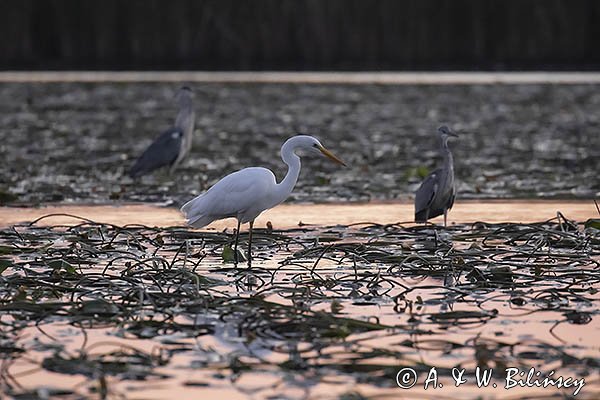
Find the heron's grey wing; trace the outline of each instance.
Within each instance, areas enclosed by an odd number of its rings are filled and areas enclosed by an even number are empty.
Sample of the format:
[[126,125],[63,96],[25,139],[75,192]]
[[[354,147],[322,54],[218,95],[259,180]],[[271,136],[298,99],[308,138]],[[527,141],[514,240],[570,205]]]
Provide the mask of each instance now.
[[416,216],[428,209],[431,205],[435,195],[438,189],[439,182],[439,178],[441,171],[439,168],[427,176],[419,188],[416,193],[415,200],[415,214]]
[[181,143],[183,139],[183,131],[179,128],[170,128],[158,137],[144,152],[138,159],[129,172],[130,176],[135,178],[149,173],[158,168],[170,165],[176,160],[180,151]]

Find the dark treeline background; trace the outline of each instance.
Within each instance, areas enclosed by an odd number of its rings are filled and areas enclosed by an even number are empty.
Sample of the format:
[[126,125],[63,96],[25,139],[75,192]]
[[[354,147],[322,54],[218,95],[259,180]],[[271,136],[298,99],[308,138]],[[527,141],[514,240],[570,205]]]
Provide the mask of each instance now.
[[489,69],[598,69],[600,65],[600,0],[203,0],[0,0],[0,69],[137,69],[248,70],[324,70]]

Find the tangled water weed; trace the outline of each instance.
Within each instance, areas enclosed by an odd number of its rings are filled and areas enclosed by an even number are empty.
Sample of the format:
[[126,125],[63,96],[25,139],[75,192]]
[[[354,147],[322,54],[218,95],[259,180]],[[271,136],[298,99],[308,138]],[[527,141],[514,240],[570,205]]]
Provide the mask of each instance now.
[[[586,387],[577,398],[598,398],[600,361],[597,344],[600,267],[600,230],[569,220],[559,213],[555,219],[533,224],[491,224],[483,222],[446,228],[408,224],[362,224],[324,227],[302,226],[287,231],[256,230],[253,240],[256,258],[252,269],[223,262],[223,250],[233,242],[230,232],[195,231],[179,227],[155,228],[138,225],[115,226],[74,217],[74,225],[40,226],[39,220],[0,231],[0,386],[3,392],[15,398],[165,398],[177,393],[221,393],[233,398],[361,398],[367,394],[379,396],[410,395],[396,386],[396,374],[403,365],[424,373],[435,366],[441,377],[451,377],[452,368],[541,368],[587,379]],[[241,234],[242,248],[248,236]],[[547,396],[564,394],[546,391]]]
[[254,164],[270,168],[280,179],[287,169],[279,157],[280,145],[296,132],[315,135],[350,166],[342,170],[318,158],[306,157],[304,171],[291,197],[292,201],[358,201],[411,198],[424,175],[438,167],[438,142],[435,130],[444,122],[461,135],[452,145],[460,198],[592,198],[600,193],[597,172],[600,168],[599,85],[524,84],[514,85],[363,85],[214,83],[195,84],[196,133],[192,152],[173,176],[162,170],[138,180],[127,178],[125,172],[160,133],[172,125],[176,112],[173,96],[178,86],[172,83],[7,83],[0,85],[0,156],[7,167],[0,169],[0,204],[34,205],[52,202],[87,202],[104,203],[118,201],[171,202],[181,204],[205,190],[226,174]]

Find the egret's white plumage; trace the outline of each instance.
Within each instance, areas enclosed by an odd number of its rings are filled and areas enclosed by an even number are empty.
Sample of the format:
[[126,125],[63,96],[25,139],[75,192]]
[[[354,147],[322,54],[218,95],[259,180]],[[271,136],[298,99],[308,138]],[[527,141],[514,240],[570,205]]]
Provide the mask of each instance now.
[[253,220],[263,211],[276,205],[282,201],[275,201],[274,191],[278,188],[274,174],[268,169],[257,167],[250,167],[233,173],[220,180],[205,193],[186,203],[180,210],[185,214],[187,224],[199,228],[203,227],[216,220],[231,217],[239,219],[241,223],[247,223]]
[[240,223],[250,223],[250,233],[253,222],[263,211],[272,208],[281,203],[289,196],[297,181],[301,166],[300,158],[295,152],[299,150],[321,153],[339,164],[345,165],[341,160],[325,149],[317,139],[311,136],[299,135],[286,140],[281,149],[281,158],[288,167],[288,171],[284,179],[278,184],[274,175],[270,170],[260,167],[254,167],[246,168],[228,175],[220,180],[207,191],[186,203],[181,209],[189,225],[199,228],[203,227],[216,220],[232,217],[238,219],[238,235]]

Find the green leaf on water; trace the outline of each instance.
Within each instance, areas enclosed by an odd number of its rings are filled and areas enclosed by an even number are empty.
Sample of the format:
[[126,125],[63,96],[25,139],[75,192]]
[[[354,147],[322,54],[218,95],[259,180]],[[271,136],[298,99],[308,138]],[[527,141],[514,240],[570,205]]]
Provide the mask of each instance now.
[[46,249],[52,245],[50,244],[39,247],[24,247],[14,246],[0,245],[0,255],[13,254],[33,253],[38,251],[42,251]]
[[9,267],[13,264],[11,260],[9,259],[0,259],[0,275]]
[[222,252],[222,258],[224,262],[233,262],[234,260],[234,254],[233,250],[229,245],[225,245]]
[[404,180],[408,181],[412,179],[412,178],[416,178],[420,180],[423,180],[428,175],[430,171],[429,170],[426,166],[417,166],[419,167],[414,167],[406,169],[404,175]]
[[598,230],[600,230],[600,219],[588,219],[585,223],[585,228],[592,228]]
[[330,307],[331,307],[331,311],[333,314],[337,314],[341,312],[344,307],[338,300],[334,299],[335,300],[332,300]]
[[323,336],[325,337],[332,338],[341,338],[341,339],[345,338],[351,334],[352,334],[352,331],[348,325],[340,325],[338,326],[333,326],[323,332]]
[[326,176],[317,176],[316,180],[318,185],[322,186],[324,185],[328,185],[330,182],[330,178],[329,178]]
[[424,179],[429,174],[429,170],[427,167],[423,166],[420,166],[415,169],[415,175],[422,179]]
[[437,313],[430,314],[430,319],[434,321],[460,320],[461,319],[480,319],[488,317],[492,317],[497,314],[494,312],[485,312],[470,310],[466,310],[462,311],[453,311]]
[[12,246],[10,246],[0,245],[0,254],[12,254],[16,252],[18,252],[16,248]]
[[17,196],[9,192],[2,190],[0,190],[0,205],[3,205],[12,202],[16,201],[18,198]]
[[53,269],[57,271],[61,270],[65,270],[68,273],[72,274],[76,274],[77,272],[74,266],[67,262],[67,261],[61,259],[59,260],[53,260],[49,262],[48,261],[48,266]]
[[[229,245],[225,245],[222,252],[222,258],[224,263],[234,263],[235,261],[235,254],[233,249]],[[242,253],[238,250],[238,262],[242,262],[246,260]]]

